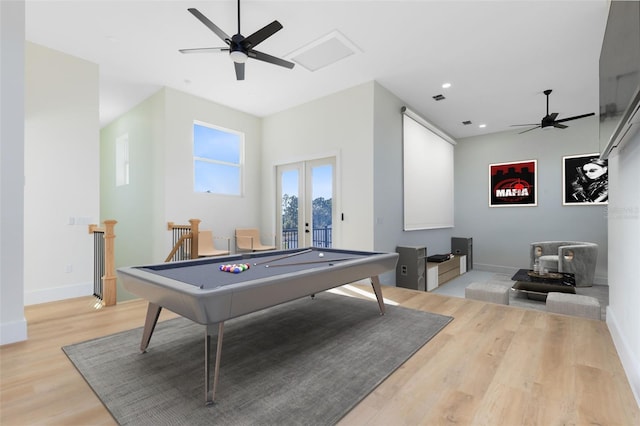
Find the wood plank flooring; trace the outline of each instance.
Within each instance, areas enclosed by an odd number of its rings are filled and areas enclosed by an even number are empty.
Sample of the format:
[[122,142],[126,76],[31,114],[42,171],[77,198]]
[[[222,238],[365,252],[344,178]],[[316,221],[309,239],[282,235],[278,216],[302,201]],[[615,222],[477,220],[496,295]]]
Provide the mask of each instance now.
[[[640,409],[634,399],[605,322],[551,314],[392,287],[382,286],[385,299],[403,306],[453,316],[454,320],[341,420],[342,425],[640,425]],[[87,297],[26,307],[29,340],[0,347],[0,422],[3,426],[26,425],[114,425],[113,419],[61,350],[62,346],[142,326],[147,304],[141,300],[128,301],[109,308],[95,309],[93,298]],[[346,293],[359,297],[373,297],[370,286],[357,284],[340,288]],[[175,316],[164,310],[161,321]]]

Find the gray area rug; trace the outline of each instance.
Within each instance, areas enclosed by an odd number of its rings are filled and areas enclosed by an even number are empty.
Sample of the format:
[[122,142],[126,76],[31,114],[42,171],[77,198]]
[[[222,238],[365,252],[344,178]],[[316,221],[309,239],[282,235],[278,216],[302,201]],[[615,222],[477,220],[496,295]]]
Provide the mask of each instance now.
[[381,316],[376,302],[322,292],[313,299],[304,298],[226,322],[218,389],[214,406],[205,406],[203,362],[205,327],[182,318],[162,322],[157,325],[147,353],[139,353],[142,328],[136,329],[64,347],[64,351],[120,425],[333,425],[451,321],[452,317],[387,305],[386,315]]

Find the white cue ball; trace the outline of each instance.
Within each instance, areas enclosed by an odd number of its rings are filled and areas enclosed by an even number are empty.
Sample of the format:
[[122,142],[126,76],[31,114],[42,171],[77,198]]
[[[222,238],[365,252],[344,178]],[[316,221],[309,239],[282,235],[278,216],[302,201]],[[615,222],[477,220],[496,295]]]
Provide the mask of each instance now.
[[319,257],[324,257],[324,253],[319,253]]

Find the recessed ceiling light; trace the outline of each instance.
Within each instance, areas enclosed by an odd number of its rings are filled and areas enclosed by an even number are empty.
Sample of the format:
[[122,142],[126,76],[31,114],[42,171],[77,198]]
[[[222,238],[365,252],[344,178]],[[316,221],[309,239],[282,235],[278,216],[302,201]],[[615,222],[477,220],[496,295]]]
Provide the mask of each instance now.
[[451,83],[444,83],[443,85],[442,83],[442,88],[447,89],[451,87]]
[[481,124],[477,127],[482,128],[486,128],[486,124]]

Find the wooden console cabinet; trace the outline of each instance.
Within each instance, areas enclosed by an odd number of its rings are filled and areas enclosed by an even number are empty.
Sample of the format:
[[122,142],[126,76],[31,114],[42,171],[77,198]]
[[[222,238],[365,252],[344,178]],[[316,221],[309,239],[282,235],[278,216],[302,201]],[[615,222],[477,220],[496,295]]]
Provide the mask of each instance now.
[[430,262],[427,263],[427,290],[430,291],[452,279],[466,272],[467,270],[466,265],[467,267],[466,255],[458,256],[460,255],[455,255],[454,257],[446,261],[438,263]]

